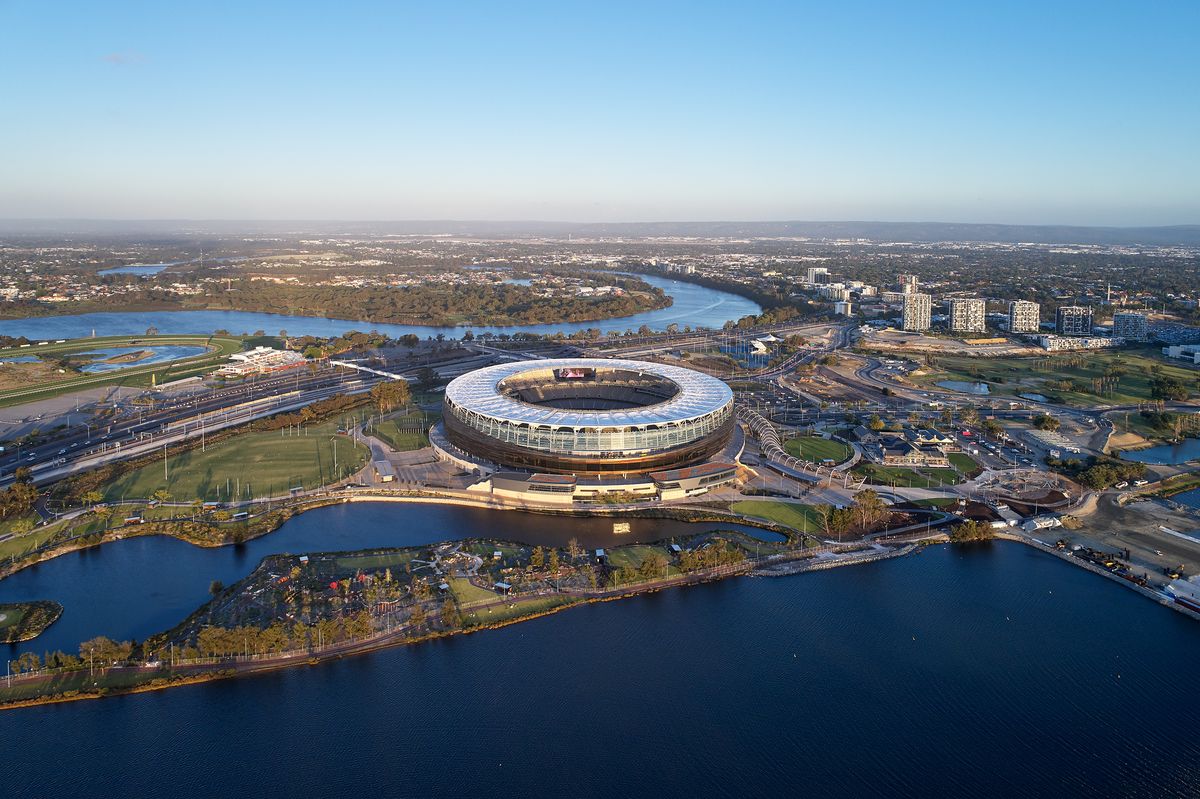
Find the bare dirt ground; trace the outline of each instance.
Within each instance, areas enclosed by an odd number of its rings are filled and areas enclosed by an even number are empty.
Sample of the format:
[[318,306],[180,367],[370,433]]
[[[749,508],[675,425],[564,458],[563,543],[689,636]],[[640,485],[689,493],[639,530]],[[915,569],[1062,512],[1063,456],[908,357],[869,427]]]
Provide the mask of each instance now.
[[1044,353],[1040,348],[1029,346],[1015,340],[1009,340],[1002,344],[983,344],[969,345],[962,339],[925,336],[918,333],[890,330],[872,331],[864,336],[860,344],[863,348],[902,355],[909,353],[967,354],[984,357],[1023,355],[1034,355]]
[[1200,513],[1179,511],[1156,499],[1139,500],[1120,507],[1110,494],[1100,498],[1093,511],[1081,510],[1076,515],[1083,523],[1082,530],[1053,530],[1073,543],[1110,551],[1128,548],[1134,563],[1152,573],[1161,575],[1163,567],[1177,567],[1183,564],[1186,575],[1200,573],[1200,545],[1164,532],[1161,526],[1200,539]]
[[8,363],[0,364],[0,390],[9,390],[43,384],[49,384],[79,376],[75,372],[66,370],[60,371],[58,367],[40,361],[25,363]]

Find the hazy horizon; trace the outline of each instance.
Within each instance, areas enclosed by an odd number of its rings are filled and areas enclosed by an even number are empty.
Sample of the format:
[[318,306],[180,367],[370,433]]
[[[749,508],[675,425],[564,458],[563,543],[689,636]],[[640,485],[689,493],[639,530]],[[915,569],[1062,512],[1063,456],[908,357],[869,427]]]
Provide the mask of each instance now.
[[0,23],[9,34],[0,69],[9,78],[0,94],[11,119],[0,130],[0,217],[9,219],[218,220],[529,220],[583,224],[797,220],[876,220],[887,222],[1144,227],[1200,224],[1200,156],[1193,140],[1200,123],[1200,67],[1191,56],[1200,5],[1176,1],[1141,7],[1016,3],[990,8],[953,4],[832,6],[814,3],[562,5],[557,3],[424,5],[368,3],[219,3],[184,10],[170,5],[0,2]]

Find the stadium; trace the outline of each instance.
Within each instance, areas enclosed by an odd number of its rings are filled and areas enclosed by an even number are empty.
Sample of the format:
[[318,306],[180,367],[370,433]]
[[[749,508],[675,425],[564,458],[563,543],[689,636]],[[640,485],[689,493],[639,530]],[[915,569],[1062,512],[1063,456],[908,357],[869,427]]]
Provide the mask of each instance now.
[[727,446],[735,425],[732,391],[723,381],[687,368],[629,360],[589,359],[557,359],[509,363],[482,368],[458,377],[447,386],[443,404],[443,428],[450,443],[463,452],[504,467],[556,474],[603,475],[642,473],[691,465],[707,460]]

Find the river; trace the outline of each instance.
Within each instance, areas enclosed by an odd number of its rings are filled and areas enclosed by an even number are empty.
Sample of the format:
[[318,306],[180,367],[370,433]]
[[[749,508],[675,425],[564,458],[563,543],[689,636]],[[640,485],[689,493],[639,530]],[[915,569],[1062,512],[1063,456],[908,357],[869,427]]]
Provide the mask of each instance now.
[[394,338],[411,333],[423,338],[442,334],[449,338],[457,338],[467,331],[511,334],[520,331],[543,334],[567,333],[596,327],[604,332],[636,330],[644,324],[655,330],[664,330],[668,324],[719,329],[725,322],[761,312],[759,304],[741,296],[681,281],[652,276],[638,276],[650,284],[662,289],[674,299],[672,306],[625,317],[589,322],[510,326],[469,326],[445,327],[387,324],[373,322],[236,311],[107,312],[20,319],[0,320],[0,335],[23,336],[40,341],[91,336],[142,334],[153,326],[162,334],[208,334],[220,329],[235,333],[248,333],[261,330],[273,335],[284,329],[291,335],[336,336],[350,330],[377,330]]
[[767,540],[783,540],[781,535],[737,524],[691,523],[669,520],[629,519],[630,533],[613,534],[613,519],[597,517],[573,518],[513,511],[502,512],[452,505],[405,503],[351,503],[316,509],[292,518],[274,532],[237,546],[202,548],[165,536],[135,537],[68,554],[21,571],[0,581],[0,602],[51,598],[64,606],[63,616],[36,640],[0,647],[10,659],[25,651],[42,652],[55,649],[74,652],[80,642],[100,634],[116,639],[140,639],[173,626],[206,601],[212,579],[229,585],[250,573],[265,555],[285,552],[344,551],[382,547],[404,547],[469,537],[484,537],[561,546],[574,536],[583,547],[592,548],[695,535],[714,528],[739,529]]
[[906,558],[779,579],[742,578],[579,608],[501,629],[385,651],[324,665],[133,696],[0,713],[0,734],[14,754],[5,763],[4,785],[11,796],[329,796],[366,792],[387,796],[748,796],[1195,797],[1200,790],[1200,748],[1193,724],[1200,708],[1192,665],[1200,661],[1200,626],[1103,578],[1013,542],[933,548]]

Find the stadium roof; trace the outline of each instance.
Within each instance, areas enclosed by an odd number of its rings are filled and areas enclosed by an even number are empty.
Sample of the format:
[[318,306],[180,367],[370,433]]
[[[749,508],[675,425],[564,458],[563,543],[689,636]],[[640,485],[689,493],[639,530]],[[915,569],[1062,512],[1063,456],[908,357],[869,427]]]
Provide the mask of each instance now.
[[[732,401],[732,391],[724,382],[716,378],[687,368],[633,360],[573,358],[522,361],[485,367],[460,376],[449,383],[445,395],[453,404],[493,418],[538,425],[585,427],[620,427],[681,422],[703,417],[720,409]],[[676,384],[680,390],[675,396],[656,404],[629,409],[589,411],[571,410],[535,405],[502,394],[496,389],[499,381],[524,373],[569,368],[628,371],[663,378]]]

